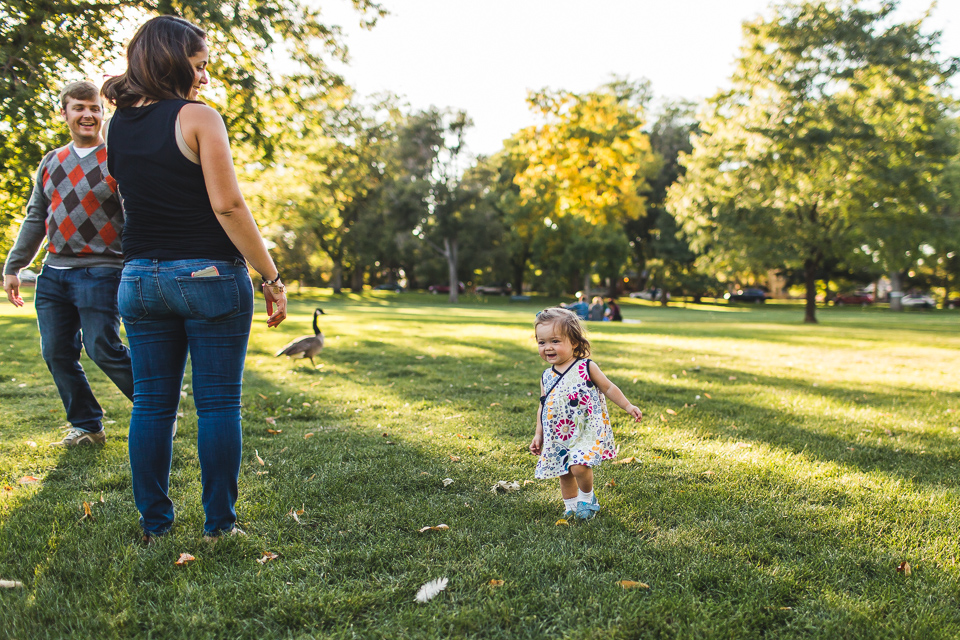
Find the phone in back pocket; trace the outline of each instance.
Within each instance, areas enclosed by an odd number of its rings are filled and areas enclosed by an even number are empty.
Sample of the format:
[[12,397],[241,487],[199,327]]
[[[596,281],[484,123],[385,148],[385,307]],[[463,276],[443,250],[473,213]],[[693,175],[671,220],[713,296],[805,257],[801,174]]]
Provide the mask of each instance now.
[[191,273],[191,277],[197,278],[218,276],[219,272],[216,266],[211,265],[200,270]]

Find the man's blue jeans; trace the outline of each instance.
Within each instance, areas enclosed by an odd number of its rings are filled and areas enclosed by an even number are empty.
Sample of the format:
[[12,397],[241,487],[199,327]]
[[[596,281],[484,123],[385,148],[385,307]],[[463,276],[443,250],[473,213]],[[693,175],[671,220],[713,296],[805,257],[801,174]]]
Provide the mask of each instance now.
[[133,398],[133,382],[130,353],[120,340],[120,319],[117,307],[117,291],[121,276],[121,269],[104,267],[58,269],[45,266],[37,280],[35,304],[41,341],[41,353],[52,375],[67,414],[67,418],[73,427],[95,433],[102,429],[103,411],[93,394],[80,362],[81,345],[87,354],[128,398]]
[[[192,361],[193,396],[198,416],[198,444],[206,535],[233,530],[236,520],[237,483],[241,459],[241,389],[245,355],[253,312],[253,288],[244,261],[183,260],[164,261],[134,258],[124,266],[119,292],[119,306],[132,352],[134,383],[134,401],[129,434],[129,449],[135,501],[146,535],[162,535],[172,526],[175,511],[168,492],[172,453],[171,425],[176,415],[188,350]],[[191,274],[210,266],[216,266],[220,275],[192,278]]]

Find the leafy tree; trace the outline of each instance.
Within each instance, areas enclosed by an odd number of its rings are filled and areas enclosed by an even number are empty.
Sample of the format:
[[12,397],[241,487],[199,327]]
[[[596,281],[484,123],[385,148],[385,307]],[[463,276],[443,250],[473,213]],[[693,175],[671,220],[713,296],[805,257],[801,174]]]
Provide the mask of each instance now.
[[[197,0],[62,0],[50,3],[21,0],[0,0],[0,165],[0,228],[22,211],[29,194],[32,175],[46,148],[68,140],[57,121],[56,91],[66,78],[84,78],[88,70],[120,55],[126,26],[158,14],[177,14],[194,21],[207,30],[212,54],[210,73],[224,91],[213,92],[235,140],[249,142],[268,154],[274,150],[274,140],[262,134],[272,117],[269,107],[271,95],[287,92],[309,96],[341,83],[324,62],[325,55],[346,56],[338,27],[325,24],[318,9],[301,0],[272,0],[214,3]],[[350,0],[370,28],[385,11],[375,0]],[[274,55],[281,47],[299,66],[289,78],[277,77]]]
[[[520,206],[536,203],[528,213],[539,215],[543,204],[550,207],[543,221],[545,225],[559,224],[564,217],[575,216],[587,224],[563,226],[584,236],[568,240],[582,246],[581,251],[574,255],[564,252],[575,270],[584,276],[585,289],[589,290],[591,276],[603,256],[615,255],[623,248],[630,249],[622,225],[646,214],[646,192],[650,191],[648,181],[659,169],[658,160],[643,129],[643,106],[649,99],[648,83],[617,80],[597,90],[583,94],[545,90],[532,94],[528,99],[530,106],[544,118],[545,123],[514,138],[518,151],[529,159],[513,180],[519,188]],[[606,275],[618,278],[619,265],[614,269],[606,259]],[[542,242],[541,247],[553,246],[552,242]]]
[[806,290],[805,322],[815,322],[816,276],[824,264],[848,254],[863,241],[863,227],[870,226],[878,238],[888,240],[910,235],[919,218],[927,216],[931,194],[926,180],[943,165],[945,149],[939,146],[934,133],[946,110],[945,83],[956,67],[938,60],[936,35],[923,35],[920,23],[890,24],[896,2],[885,2],[875,10],[856,2],[807,1],[775,7],[772,17],[744,24],[745,41],[730,88],[708,101],[700,120],[703,133],[695,137],[693,151],[682,161],[688,172],[670,191],[669,205],[698,250],[760,272],[770,268],[804,269]]

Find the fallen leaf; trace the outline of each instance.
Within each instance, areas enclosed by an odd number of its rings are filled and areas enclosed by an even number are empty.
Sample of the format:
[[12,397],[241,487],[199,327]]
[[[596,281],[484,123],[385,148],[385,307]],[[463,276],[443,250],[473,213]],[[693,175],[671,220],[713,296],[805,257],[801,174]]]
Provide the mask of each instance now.
[[312,481],[316,476],[316,474],[314,473],[306,480],[308,481]]
[[82,505],[84,512],[84,518],[88,517],[92,519],[93,517],[90,504],[88,502],[84,501]]
[[450,460],[454,462],[458,462],[461,461],[461,457],[459,456],[451,455],[450,458]]
[[102,490],[100,496],[99,500],[101,503],[105,503],[103,491]]
[[489,405],[490,407],[497,406],[501,406],[501,403],[497,402],[494,402]]
[[636,457],[629,457],[615,461],[611,464],[619,465],[632,463],[636,461]]
[[526,486],[530,484],[534,484],[535,482],[535,480],[527,479],[525,479],[523,485]]
[[256,475],[268,475],[269,473],[269,471],[258,471],[257,470]]
[[275,429],[267,429],[268,434],[278,434],[282,433],[282,429],[279,430]]
[[272,552],[266,551],[261,558],[256,561],[262,565],[271,560],[277,559],[279,557],[278,554]]
[[709,393],[705,393],[703,394],[706,398],[711,399],[712,399],[712,397]]
[[265,418],[266,422],[267,422],[272,425],[276,425],[276,417],[267,417]]
[[666,413],[672,415],[676,416],[677,414],[677,412],[671,409],[666,409]]
[[446,478],[442,480],[442,483],[445,488],[446,487],[454,483],[454,480],[451,478]]
[[663,422],[667,422],[667,420],[662,413],[661,415],[660,413],[660,420]]
[[448,525],[442,523],[435,526],[426,526],[417,531],[420,533],[424,533],[424,532],[433,530],[434,531],[446,530],[450,528]]
[[499,587],[504,585],[504,581],[503,580],[491,579],[488,584],[492,587]]
[[439,578],[439,579],[425,583],[418,591],[415,597],[415,601],[425,603],[434,598],[446,588],[448,583],[448,578]]
[[5,485],[4,488],[5,491],[13,491],[13,487],[9,486],[10,485]]
[[648,589],[650,588],[648,584],[641,582],[626,580],[622,580],[616,583],[624,589],[635,588],[639,588]]
[[24,476],[18,480],[18,484],[31,484],[40,482],[40,480],[33,476]]
[[711,470],[708,470],[704,472],[700,475],[715,475],[715,472]]
[[910,576],[912,572],[911,566],[907,561],[902,561],[896,569],[898,573],[902,573],[906,576]]
[[612,479],[606,483],[605,487],[607,488],[611,488],[616,487],[616,483],[615,479]]
[[259,451],[255,450],[255,457],[257,461],[261,466],[265,466],[265,461],[260,457],[258,452]]
[[287,451],[288,449],[288,447],[284,447],[279,453],[281,453],[281,454]]
[[515,481],[509,482],[501,480],[497,484],[492,487],[491,492],[494,493],[500,493],[498,492],[509,493],[518,491],[522,488],[519,483]]
[[0,580],[0,588],[23,588],[23,583],[19,581],[9,580]]
[[179,558],[175,561],[175,565],[182,566],[191,561],[194,561],[196,558],[192,555],[188,553],[182,553]]
[[558,520],[557,520],[554,526],[569,525],[568,521],[566,519],[562,518]]
[[425,472],[425,471],[420,473],[421,476],[429,476],[432,475],[428,472]]
[[314,434],[313,432],[309,432],[304,435],[304,439],[307,439],[313,436],[314,436]]
[[261,393],[256,394],[261,398],[265,400],[266,400],[269,398]]

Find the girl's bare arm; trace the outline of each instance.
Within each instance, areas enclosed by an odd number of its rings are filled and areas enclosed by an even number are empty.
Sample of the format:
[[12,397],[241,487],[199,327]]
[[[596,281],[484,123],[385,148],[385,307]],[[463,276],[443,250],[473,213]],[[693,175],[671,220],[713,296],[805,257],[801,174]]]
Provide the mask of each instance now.
[[618,406],[631,415],[639,422],[642,418],[642,412],[638,407],[629,402],[620,389],[606,377],[595,362],[590,361],[589,366],[589,374],[597,389]]

